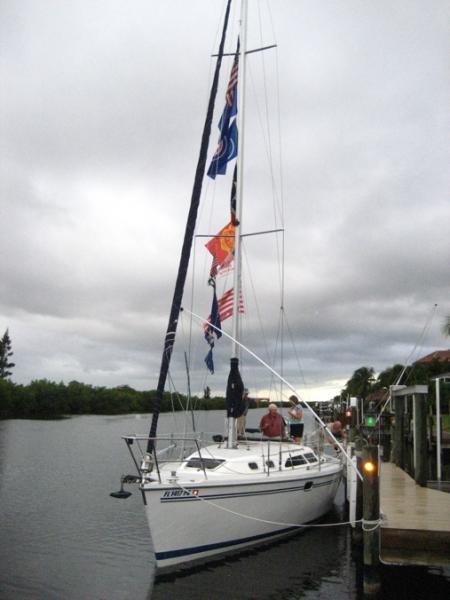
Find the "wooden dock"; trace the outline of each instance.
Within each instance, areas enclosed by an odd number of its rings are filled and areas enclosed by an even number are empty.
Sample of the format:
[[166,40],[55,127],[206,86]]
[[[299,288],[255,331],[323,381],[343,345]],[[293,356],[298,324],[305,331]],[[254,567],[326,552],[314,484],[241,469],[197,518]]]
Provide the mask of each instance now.
[[403,565],[445,566],[450,566],[450,493],[419,486],[408,474],[394,464],[386,462],[381,464],[380,483],[380,505],[382,520],[380,535],[380,558],[383,563]]

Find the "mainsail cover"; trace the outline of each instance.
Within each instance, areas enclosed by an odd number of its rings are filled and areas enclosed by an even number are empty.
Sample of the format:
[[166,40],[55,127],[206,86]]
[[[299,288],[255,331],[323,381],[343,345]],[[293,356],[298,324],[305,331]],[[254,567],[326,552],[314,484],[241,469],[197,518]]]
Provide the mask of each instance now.
[[238,364],[239,364],[238,358],[230,358],[230,372],[228,378],[226,395],[227,417],[230,418],[238,418],[244,413],[245,405],[243,398],[244,385],[241,377]]

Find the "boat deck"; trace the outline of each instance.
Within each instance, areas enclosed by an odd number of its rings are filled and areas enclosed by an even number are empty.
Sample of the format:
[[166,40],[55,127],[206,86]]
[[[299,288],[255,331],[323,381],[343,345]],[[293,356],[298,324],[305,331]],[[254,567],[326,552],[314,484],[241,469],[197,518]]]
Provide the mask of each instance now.
[[450,494],[440,491],[419,486],[407,473],[392,463],[382,463],[380,482],[380,505],[382,516],[380,554],[381,561],[390,564],[450,566]]

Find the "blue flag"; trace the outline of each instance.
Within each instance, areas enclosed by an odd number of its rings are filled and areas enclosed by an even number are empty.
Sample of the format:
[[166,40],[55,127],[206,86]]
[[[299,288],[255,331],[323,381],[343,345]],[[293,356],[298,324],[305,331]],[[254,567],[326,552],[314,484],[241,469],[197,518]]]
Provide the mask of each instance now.
[[217,174],[225,174],[227,163],[237,156],[237,152],[238,134],[237,130],[236,119],[231,120],[237,113],[237,90],[238,68],[238,54],[237,52],[232,69],[226,95],[226,104],[218,125],[220,130],[220,134],[218,146],[213,157],[207,173],[209,177],[215,179]]
[[212,374],[214,374],[214,366],[213,357],[212,348],[211,348],[205,358],[205,362],[207,367],[211,373]]
[[226,172],[227,163],[237,156],[238,134],[236,120],[233,120],[231,124],[227,130],[223,132],[219,144],[213,157],[207,173],[214,180],[217,174],[224,175]]

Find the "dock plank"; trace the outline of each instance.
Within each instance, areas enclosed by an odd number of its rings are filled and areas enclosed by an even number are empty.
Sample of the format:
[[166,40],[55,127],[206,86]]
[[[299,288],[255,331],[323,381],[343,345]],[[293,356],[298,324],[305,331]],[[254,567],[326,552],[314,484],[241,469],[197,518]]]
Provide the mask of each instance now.
[[392,463],[382,463],[380,485],[380,504],[382,512],[385,516],[384,526],[405,529],[416,529],[446,531],[450,532],[450,494],[440,491],[419,486],[407,473]]
[[380,556],[381,560],[388,563],[403,564],[450,565],[450,494],[440,491],[419,486],[406,472],[391,463],[381,463],[380,490],[380,509],[382,514]]

